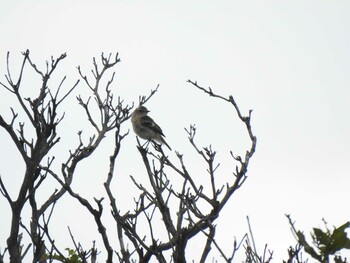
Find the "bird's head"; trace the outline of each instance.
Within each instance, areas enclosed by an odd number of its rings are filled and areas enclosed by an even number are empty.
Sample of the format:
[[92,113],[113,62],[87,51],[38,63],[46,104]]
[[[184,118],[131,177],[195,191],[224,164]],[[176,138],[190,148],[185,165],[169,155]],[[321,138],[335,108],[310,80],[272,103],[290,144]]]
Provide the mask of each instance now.
[[134,112],[137,114],[148,115],[146,114],[150,111],[144,106],[140,106],[136,108]]

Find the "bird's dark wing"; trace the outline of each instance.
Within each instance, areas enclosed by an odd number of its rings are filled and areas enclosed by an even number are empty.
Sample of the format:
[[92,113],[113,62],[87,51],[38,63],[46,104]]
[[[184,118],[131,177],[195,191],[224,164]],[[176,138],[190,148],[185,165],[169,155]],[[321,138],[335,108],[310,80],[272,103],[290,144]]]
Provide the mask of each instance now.
[[161,135],[165,137],[165,135],[164,135],[162,130],[154,121],[151,117],[147,116],[143,116],[141,119],[141,124],[146,127],[150,128],[152,130],[156,133]]

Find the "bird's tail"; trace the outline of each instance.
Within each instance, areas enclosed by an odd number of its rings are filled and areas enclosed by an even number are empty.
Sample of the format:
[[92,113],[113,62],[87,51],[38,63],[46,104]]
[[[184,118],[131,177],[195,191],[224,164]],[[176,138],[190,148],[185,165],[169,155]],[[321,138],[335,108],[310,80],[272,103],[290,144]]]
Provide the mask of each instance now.
[[172,151],[171,147],[170,147],[164,139],[165,138],[161,137],[161,143],[164,144]]

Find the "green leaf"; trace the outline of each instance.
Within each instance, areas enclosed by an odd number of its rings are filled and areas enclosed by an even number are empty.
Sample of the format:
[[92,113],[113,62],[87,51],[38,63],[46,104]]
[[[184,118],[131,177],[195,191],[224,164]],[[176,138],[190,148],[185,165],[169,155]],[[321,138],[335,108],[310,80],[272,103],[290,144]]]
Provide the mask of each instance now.
[[329,247],[329,254],[334,254],[342,249],[350,249],[350,239],[347,237],[347,233],[344,231],[350,226],[350,222],[348,222],[339,227],[334,229],[332,234],[331,235],[331,241],[332,241]]
[[350,226],[350,222],[349,221],[347,222],[341,226],[335,229],[334,231],[338,231],[345,232],[346,228],[348,228]]
[[319,243],[325,246],[327,246],[330,241],[330,239],[329,235],[321,230],[322,229],[317,228],[313,228],[313,230],[317,243]]

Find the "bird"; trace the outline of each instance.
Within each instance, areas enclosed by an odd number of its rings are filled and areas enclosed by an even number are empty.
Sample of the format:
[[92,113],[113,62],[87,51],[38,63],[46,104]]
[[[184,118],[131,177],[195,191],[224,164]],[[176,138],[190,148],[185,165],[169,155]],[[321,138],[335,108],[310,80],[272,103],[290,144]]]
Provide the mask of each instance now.
[[141,106],[137,107],[132,114],[131,119],[132,124],[134,132],[140,137],[143,139],[150,141],[152,140],[157,142],[161,144],[165,144],[171,151],[172,149],[167,143],[164,138],[165,136],[161,128],[155,122],[152,118],[148,116],[149,111],[146,107],[141,105]]

